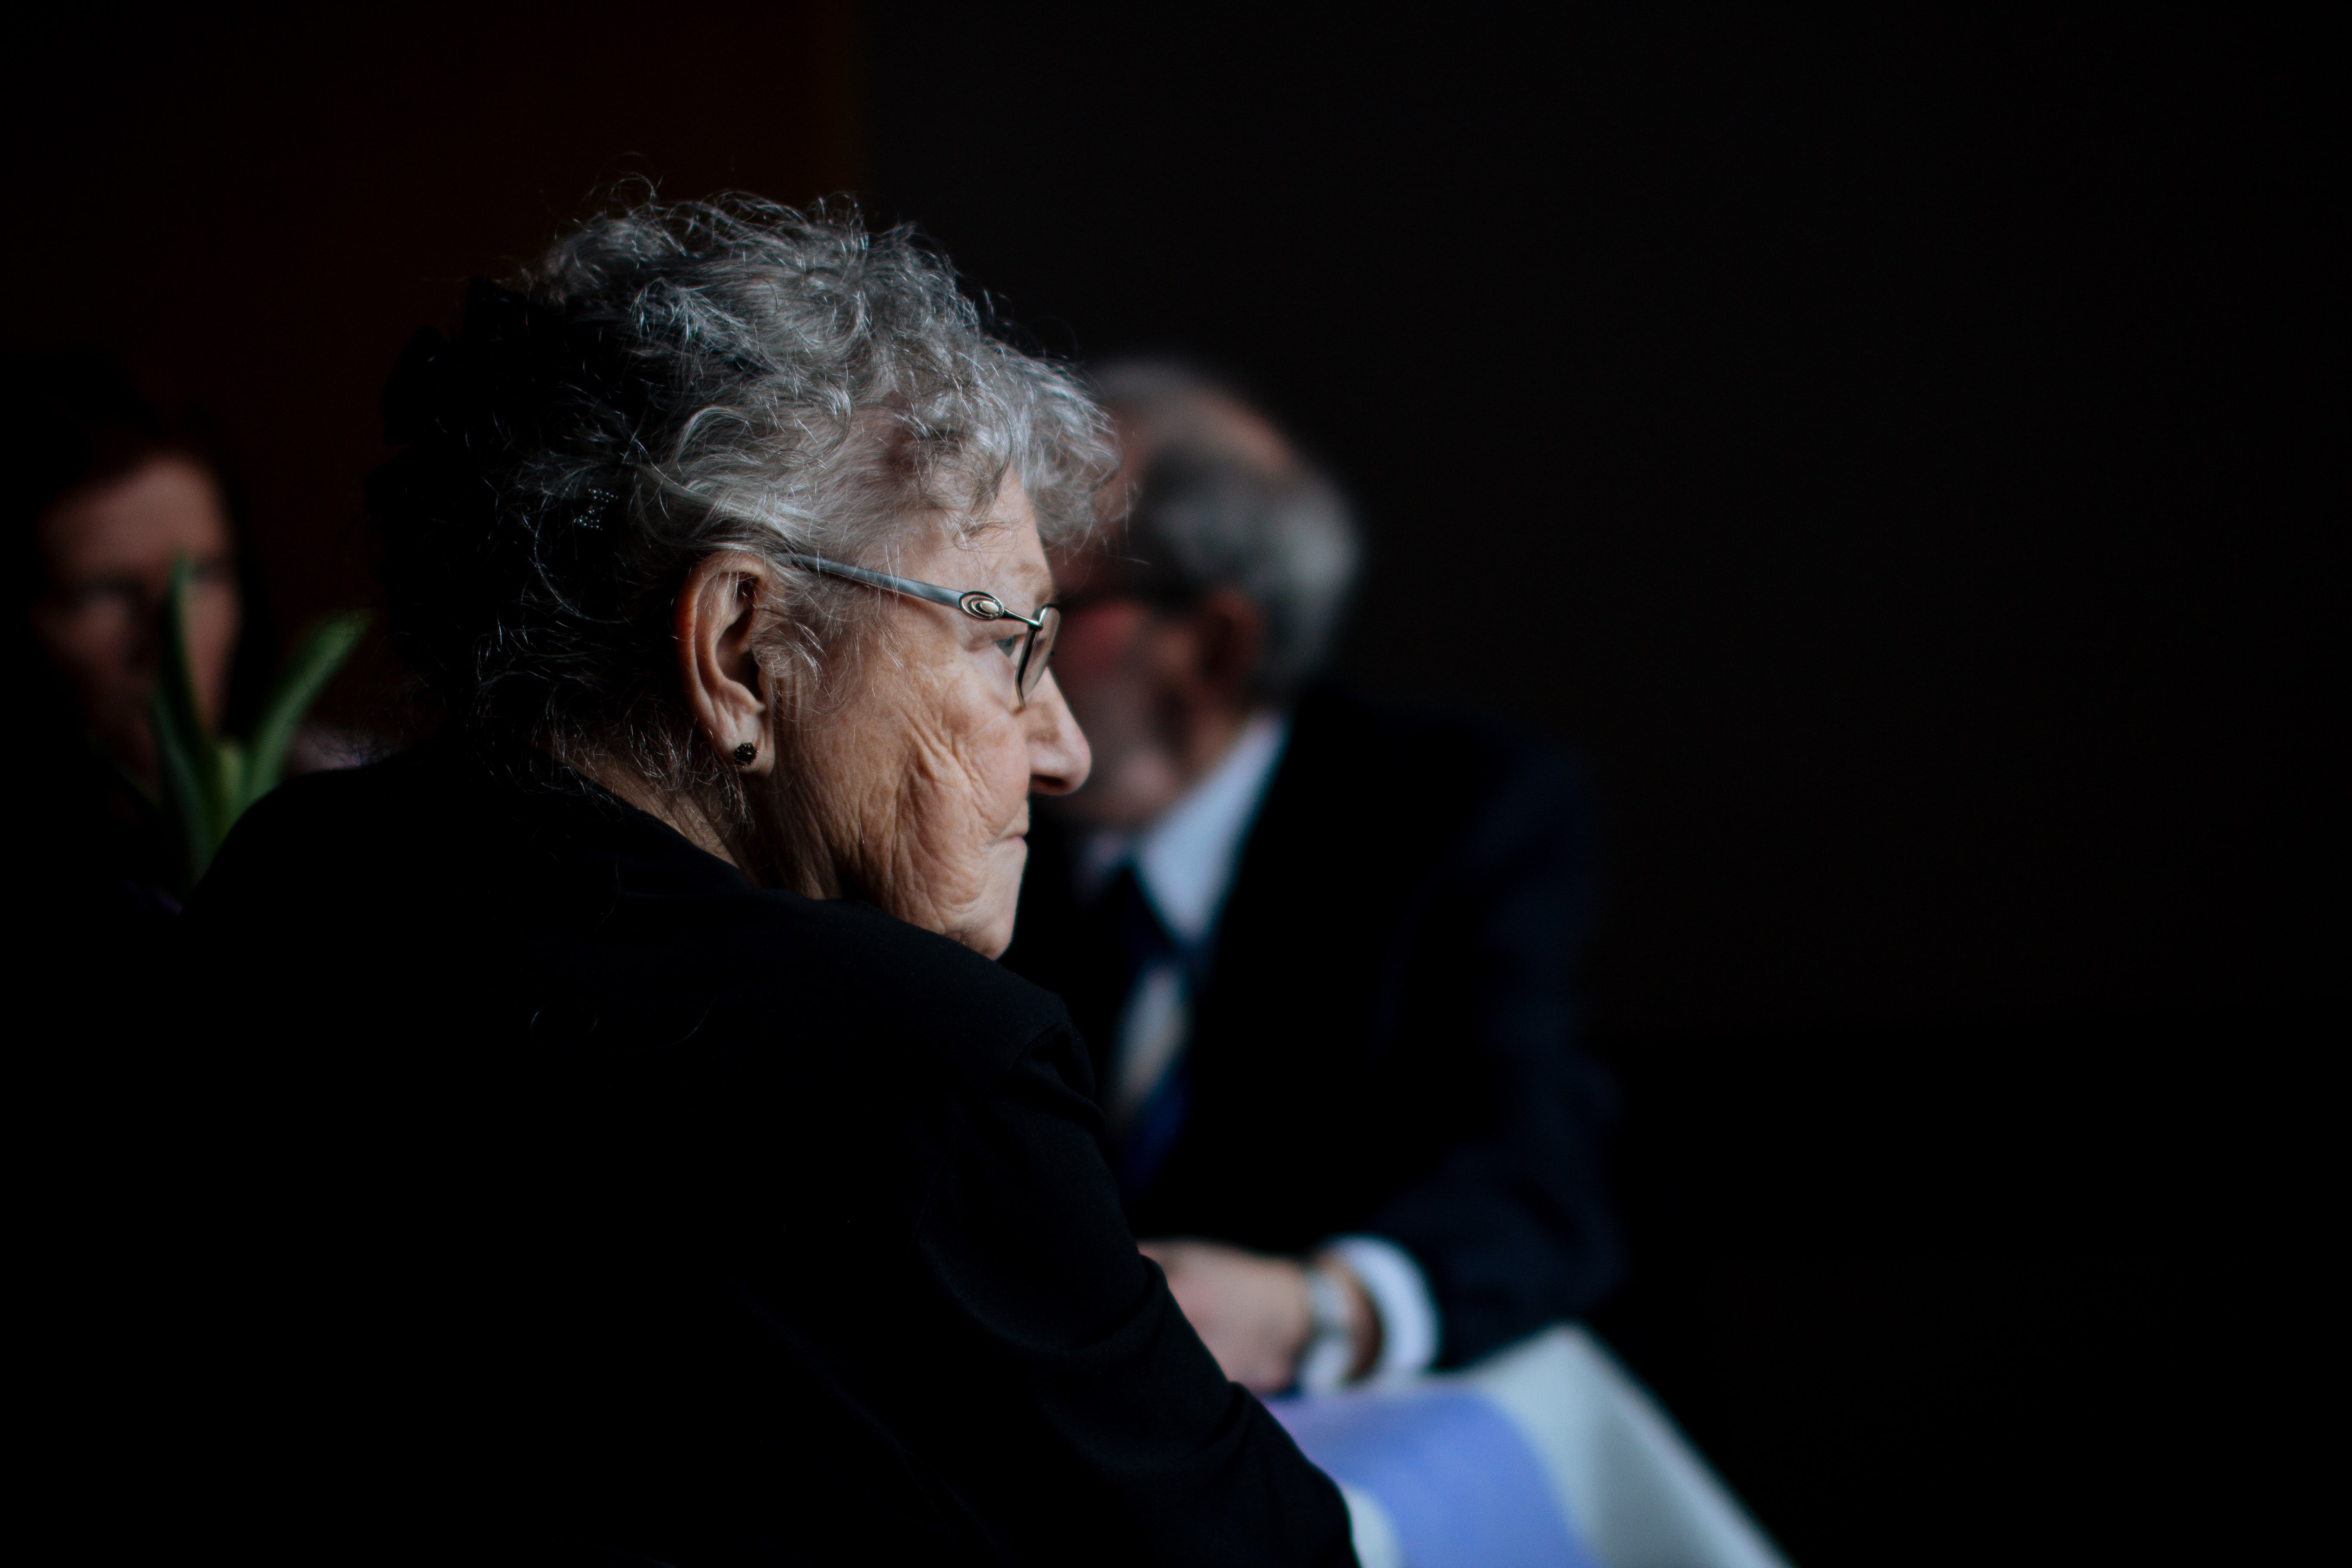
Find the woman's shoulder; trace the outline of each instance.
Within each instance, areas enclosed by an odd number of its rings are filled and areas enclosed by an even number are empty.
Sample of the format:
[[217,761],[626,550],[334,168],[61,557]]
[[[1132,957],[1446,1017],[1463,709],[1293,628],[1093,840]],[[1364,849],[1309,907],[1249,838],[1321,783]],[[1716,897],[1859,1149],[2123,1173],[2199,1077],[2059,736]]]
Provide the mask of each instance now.
[[814,1031],[863,1040],[898,1039],[961,1075],[990,1077],[1011,1066],[1044,1037],[1071,1028],[1062,999],[968,947],[856,900],[808,899],[783,892],[755,892],[745,896],[741,935],[748,947],[787,985],[779,1001],[797,1032]]
[[315,919],[322,901],[332,905],[340,893],[371,891],[385,868],[422,866],[429,841],[446,834],[453,814],[418,808],[432,794],[429,776],[415,758],[404,755],[361,768],[323,772],[289,780],[257,803],[239,818],[188,903],[199,924],[230,922],[306,909]]
[[266,931],[308,945],[312,937],[411,959],[491,996],[511,994],[542,1022],[558,1013],[601,1017],[607,1031],[625,1018],[643,1018],[659,1034],[679,1016],[701,1020],[700,1034],[867,1052],[878,1045],[963,1076],[998,1073],[1068,1018],[1059,998],[974,951],[863,903],[754,889],[736,871],[646,816],[614,802],[497,787],[425,755],[289,782],[241,821],[190,908],[197,925],[239,940]]

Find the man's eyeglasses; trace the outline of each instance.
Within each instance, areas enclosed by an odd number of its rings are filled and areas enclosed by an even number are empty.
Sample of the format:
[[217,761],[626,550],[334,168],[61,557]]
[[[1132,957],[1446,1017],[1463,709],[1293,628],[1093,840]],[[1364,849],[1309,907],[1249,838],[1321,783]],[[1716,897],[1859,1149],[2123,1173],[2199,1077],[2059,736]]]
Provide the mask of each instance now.
[[1012,622],[1026,629],[1019,637],[1000,639],[998,646],[1013,662],[1019,700],[1025,703],[1045,677],[1062,619],[1062,607],[1052,603],[1040,606],[1033,616],[1024,616],[1007,608],[994,595],[980,590],[961,591],[809,555],[789,554],[783,558],[795,566],[955,609],[974,619],[985,622]]

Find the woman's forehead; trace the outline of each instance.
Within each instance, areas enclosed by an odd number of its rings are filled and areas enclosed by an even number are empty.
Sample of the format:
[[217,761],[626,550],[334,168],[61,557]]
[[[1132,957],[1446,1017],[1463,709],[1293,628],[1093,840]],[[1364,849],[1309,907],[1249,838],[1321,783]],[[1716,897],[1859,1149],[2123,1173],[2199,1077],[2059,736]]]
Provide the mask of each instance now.
[[1013,548],[996,562],[997,586],[1002,594],[1029,595],[1033,604],[1042,603],[1053,593],[1053,574],[1033,524],[1017,530],[1008,528],[1002,531],[1009,535]]
[[971,584],[1008,596],[1033,592],[1038,604],[1052,593],[1053,576],[1032,512],[1023,497],[1018,510],[1009,513],[1000,501],[981,526],[961,532],[950,540],[953,549],[949,557],[964,574],[985,574],[987,581]]

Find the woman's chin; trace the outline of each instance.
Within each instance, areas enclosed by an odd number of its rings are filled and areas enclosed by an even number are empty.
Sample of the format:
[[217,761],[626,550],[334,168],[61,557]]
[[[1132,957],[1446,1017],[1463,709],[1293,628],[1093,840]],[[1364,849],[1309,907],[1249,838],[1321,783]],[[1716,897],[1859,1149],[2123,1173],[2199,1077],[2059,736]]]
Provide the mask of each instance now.
[[999,958],[1010,945],[1014,927],[1017,910],[1012,903],[1000,908],[993,905],[948,933],[956,941],[992,960]]
[[1027,857],[1026,838],[1016,837],[998,843],[992,849],[987,896],[966,928],[970,934],[961,938],[967,945],[992,959],[1000,957],[1012,942],[1016,920],[1021,882]]

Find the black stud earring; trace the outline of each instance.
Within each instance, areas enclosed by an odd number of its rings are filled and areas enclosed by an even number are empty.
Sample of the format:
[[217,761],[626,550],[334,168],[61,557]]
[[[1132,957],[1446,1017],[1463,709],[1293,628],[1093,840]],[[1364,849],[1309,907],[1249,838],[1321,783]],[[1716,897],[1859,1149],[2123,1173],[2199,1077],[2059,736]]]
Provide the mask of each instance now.
[[733,759],[738,765],[748,766],[755,761],[758,753],[757,747],[753,742],[746,742],[738,744],[733,751]]

